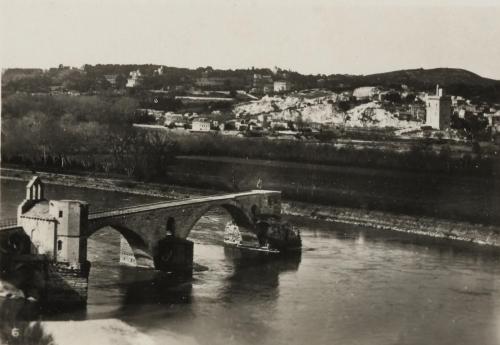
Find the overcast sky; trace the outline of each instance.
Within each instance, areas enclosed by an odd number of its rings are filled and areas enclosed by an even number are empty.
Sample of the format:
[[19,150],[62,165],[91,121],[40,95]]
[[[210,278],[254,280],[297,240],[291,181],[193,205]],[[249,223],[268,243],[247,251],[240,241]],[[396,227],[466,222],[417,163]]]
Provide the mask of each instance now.
[[260,0],[251,1],[235,0],[109,0],[0,0],[1,56],[0,63],[2,67],[48,67],[60,64],[76,66],[100,63],[151,63],[182,67],[211,66],[215,68],[282,67],[305,73],[337,73],[366,74],[408,68],[454,67],[467,69],[486,77],[500,79],[500,0],[431,0],[367,0],[363,1],[327,0],[296,0],[292,1]]

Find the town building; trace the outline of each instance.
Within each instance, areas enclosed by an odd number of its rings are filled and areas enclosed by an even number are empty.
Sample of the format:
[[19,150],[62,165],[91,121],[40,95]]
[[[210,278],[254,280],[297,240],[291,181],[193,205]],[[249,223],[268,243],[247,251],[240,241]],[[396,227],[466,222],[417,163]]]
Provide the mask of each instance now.
[[164,126],[177,127],[184,127],[187,122],[186,118],[181,114],[176,114],[171,112],[167,112],[164,116],[165,117]]
[[139,69],[135,71],[131,71],[127,80],[126,87],[131,88],[139,86],[142,82],[142,79],[143,77]]
[[488,124],[489,126],[498,130],[500,130],[500,110],[496,112],[491,114],[487,114],[486,116],[488,120]]
[[241,78],[233,76],[222,76],[210,75],[213,73],[210,71],[205,71],[201,73],[201,77],[197,78],[194,82],[196,86],[202,89],[214,90],[218,90],[240,88],[245,85],[245,81]]
[[270,124],[270,128],[272,128],[274,130],[285,130],[289,128],[288,123],[289,122],[283,121],[271,121]]
[[225,85],[226,79],[221,77],[212,77],[204,76],[195,80],[195,85],[199,87],[206,88],[221,88]]
[[163,75],[164,73],[164,66],[161,66],[153,72],[157,75]]
[[359,87],[353,90],[353,96],[358,100],[366,100],[370,99],[379,93],[380,90],[376,87],[369,86],[365,86],[363,87]]
[[273,87],[275,92],[277,93],[290,91],[292,88],[292,86],[290,82],[288,81],[274,81]]
[[463,97],[459,96],[451,96],[451,100],[452,104],[453,107],[457,107],[465,104],[466,100]]
[[192,122],[192,127],[191,131],[194,132],[209,132],[210,130],[210,122],[203,118],[198,118]]
[[273,92],[274,88],[274,84],[272,76],[268,75],[263,75],[256,73],[253,76],[251,92],[256,93],[268,93]]
[[426,113],[426,108],[425,104],[421,103],[411,103],[409,107],[409,111],[411,115],[411,119],[413,120],[420,121],[425,121]]
[[443,89],[436,85],[436,95],[428,95],[426,102],[426,125],[438,130],[444,130],[450,128],[451,114],[451,97],[443,95]]

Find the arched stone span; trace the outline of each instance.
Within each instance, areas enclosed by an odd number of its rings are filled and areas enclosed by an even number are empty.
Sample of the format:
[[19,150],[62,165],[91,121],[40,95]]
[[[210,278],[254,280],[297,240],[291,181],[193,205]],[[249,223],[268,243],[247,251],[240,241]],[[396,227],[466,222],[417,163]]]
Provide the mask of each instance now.
[[[105,231],[107,227],[108,227],[122,235],[123,237],[130,247],[137,266],[148,267],[152,266],[152,257],[149,253],[149,247],[140,234],[132,230],[122,226],[112,225],[106,225],[98,228],[94,228],[87,232],[87,238],[89,238],[96,233],[100,231]],[[123,249],[121,247],[121,252]]]
[[172,234],[171,227],[175,228],[173,235],[180,240],[187,239],[191,230],[200,218],[212,208],[219,207],[227,210],[237,225],[245,227],[252,231],[257,232],[256,221],[260,216],[269,216],[280,217],[281,211],[281,196],[280,192],[258,190],[249,192],[209,197],[143,205],[110,211],[90,214],[85,232],[87,238],[96,231],[106,226],[112,227],[121,233],[127,240],[134,251],[134,255],[140,251],[154,257],[158,254],[157,250],[159,241]]
[[192,229],[195,225],[200,219],[202,217],[211,210],[215,208],[221,208],[227,211],[236,225],[247,228],[252,232],[256,232],[255,221],[256,221],[256,217],[246,210],[239,204],[236,202],[230,201],[226,203],[216,204],[211,204],[201,207],[197,208],[188,218],[183,218],[184,222],[182,225],[183,233],[186,235],[182,238],[188,238],[190,233]]

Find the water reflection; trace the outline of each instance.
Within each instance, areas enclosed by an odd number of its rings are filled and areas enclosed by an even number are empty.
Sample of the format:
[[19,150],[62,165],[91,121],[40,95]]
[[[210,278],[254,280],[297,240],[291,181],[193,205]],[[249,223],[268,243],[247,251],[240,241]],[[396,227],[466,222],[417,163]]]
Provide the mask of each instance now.
[[192,285],[191,278],[185,278],[177,277],[157,271],[153,271],[151,279],[132,282],[127,284],[124,289],[124,297],[122,300],[122,305],[117,314],[124,312],[128,313],[133,311],[138,305],[155,304],[189,304],[191,301]]

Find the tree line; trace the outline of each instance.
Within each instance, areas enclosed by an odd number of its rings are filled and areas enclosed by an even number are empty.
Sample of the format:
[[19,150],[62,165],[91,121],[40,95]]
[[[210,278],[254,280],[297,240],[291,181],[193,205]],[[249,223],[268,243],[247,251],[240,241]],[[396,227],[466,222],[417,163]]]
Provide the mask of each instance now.
[[3,162],[20,164],[35,168],[40,167],[60,170],[84,170],[120,173],[143,179],[150,179],[161,175],[166,167],[176,155],[176,145],[166,133],[146,131],[133,127],[135,120],[138,101],[128,97],[110,97],[90,96],[73,97],[64,95],[54,96],[32,96],[24,94],[13,94],[2,99],[2,138],[1,153]]

